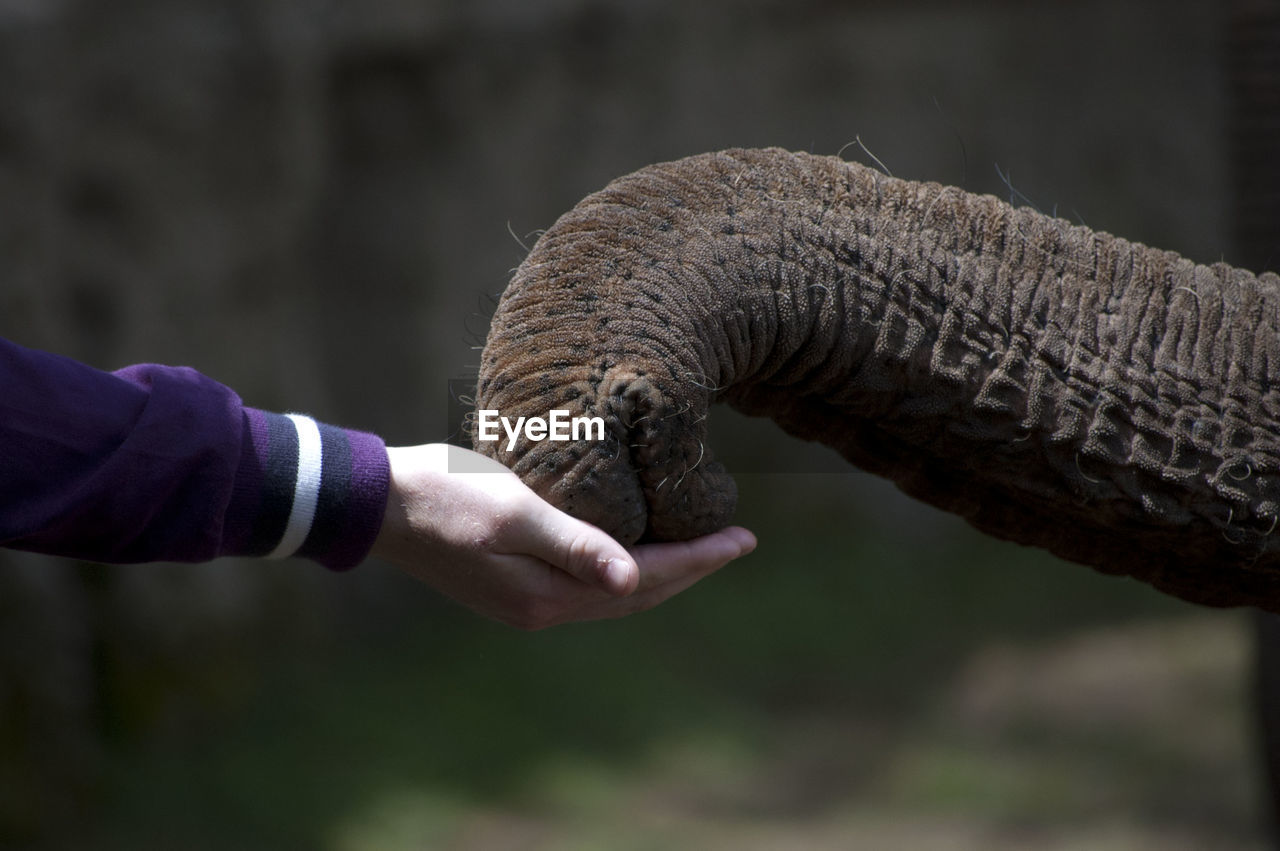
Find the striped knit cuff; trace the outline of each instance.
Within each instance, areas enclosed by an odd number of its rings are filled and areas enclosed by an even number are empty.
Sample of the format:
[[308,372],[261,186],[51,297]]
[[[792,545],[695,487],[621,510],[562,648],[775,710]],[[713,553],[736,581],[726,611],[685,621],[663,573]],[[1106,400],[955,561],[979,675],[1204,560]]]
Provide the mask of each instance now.
[[225,524],[223,553],[281,558],[296,555],[309,558],[337,571],[354,567],[368,554],[380,528],[389,484],[389,469],[385,447],[377,436],[323,424],[301,414],[281,415],[247,408],[241,463]]

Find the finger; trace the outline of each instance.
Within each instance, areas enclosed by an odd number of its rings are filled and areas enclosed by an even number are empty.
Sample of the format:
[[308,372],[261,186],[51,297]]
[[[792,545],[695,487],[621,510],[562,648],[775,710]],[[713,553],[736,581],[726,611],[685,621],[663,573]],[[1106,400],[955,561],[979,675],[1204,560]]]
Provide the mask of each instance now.
[[568,515],[540,500],[534,500],[532,508],[513,531],[510,548],[542,560],[592,587],[616,596],[629,594],[636,590],[640,577],[636,561],[617,541],[598,528]]
[[[643,589],[625,598],[599,599],[587,601],[566,619],[579,620],[592,620],[617,618],[647,610],[682,592],[733,560],[750,552],[755,546],[756,540],[750,532],[739,527],[733,527],[706,537],[726,536],[732,544],[725,546],[717,542],[712,546],[701,543],[704,539],[684,543],[693,545],[694,559],[680,561],[681,569],[673,572],[669,580],[660,584],[654,584],[659,571],[642,572]],[[637,547],[636,551],[654,549],[660,559],[674,553],[677,557],[688,554],[690,548],[680,545],[659,544]]]
[[740,527],[728,527],[708,535],[687,541],[644,544],[632,549],[639,571],[639,591],[664,586],[689,574],[701,578],[732,560],[753,551],[758,543],[755,537],[748,529]]

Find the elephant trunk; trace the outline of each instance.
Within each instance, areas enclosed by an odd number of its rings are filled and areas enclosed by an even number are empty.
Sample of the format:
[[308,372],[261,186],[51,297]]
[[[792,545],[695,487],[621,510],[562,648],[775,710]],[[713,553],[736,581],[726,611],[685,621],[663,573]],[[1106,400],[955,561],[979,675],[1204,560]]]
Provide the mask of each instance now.
[[1206,265],[950,187],[894,179],[850,162],[771,149],[726,151],[645,168],[584,199],[538,241],[500,302],[481,363],[476,406],[515,420],[559,409],[604,420],[603,441],[477,441],[551,502],[629,541],[689,538],[727,524],[737,493],[705,444],[705,417],[713,400],[773,419],[794,435],[828,444],[857,466],[891,479],[912,496],[961,515],[985,532],[1144,581],[1186,599],[1214,605],[1251,604],[1280,610],[1280,426],[1280,277]]

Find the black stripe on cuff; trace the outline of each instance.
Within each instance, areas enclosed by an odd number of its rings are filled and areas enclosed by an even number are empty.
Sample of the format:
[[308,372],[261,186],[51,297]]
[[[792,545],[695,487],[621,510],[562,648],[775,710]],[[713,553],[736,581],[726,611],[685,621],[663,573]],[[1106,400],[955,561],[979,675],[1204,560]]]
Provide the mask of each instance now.
[[265,414],[268,436],[268,450],[264,465],[261,509],[257,515],[245,550],[246,554],[259,556],[271,553],[280,542],[288,523],[296,490],[299,444],[296,425],[284,415]]

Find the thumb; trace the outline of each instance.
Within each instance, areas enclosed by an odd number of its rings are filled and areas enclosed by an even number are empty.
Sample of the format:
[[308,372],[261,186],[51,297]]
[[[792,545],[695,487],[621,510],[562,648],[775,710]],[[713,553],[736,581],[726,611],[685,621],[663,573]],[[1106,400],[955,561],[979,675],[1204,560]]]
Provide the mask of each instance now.
[[634,559],[617,541],[597,527],[572,517],[538,499],[538,510],[532,512],[512,543],[516,549],[544,561],[589,585],[616,596],[624,596],[636,590],[639,582],[639,571]]

